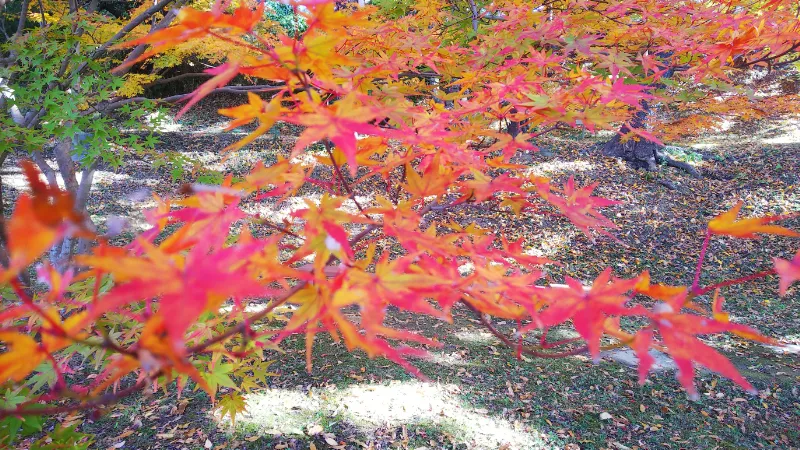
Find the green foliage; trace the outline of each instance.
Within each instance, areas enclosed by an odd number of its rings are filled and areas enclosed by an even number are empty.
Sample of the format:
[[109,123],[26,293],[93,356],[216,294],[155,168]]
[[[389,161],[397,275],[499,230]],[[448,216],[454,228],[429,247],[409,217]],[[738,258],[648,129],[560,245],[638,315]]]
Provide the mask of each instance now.
[[698,163],[703,161],[703,157],[700,153],[695,152],[690,148],[686,148],[674,146],[667,146],[663,149],[669,156],[677,160],[683,161],[691,163]]
[[265,18],[278,24],[287,35],[293,37],[305,31],[307,27],[305,19],[295,13],[293,6],[275,1],[265,1]]
[[382,14],[388,18],[393,19],[397,19],[409,15],[413,9],[416,2],[413,0],[373,0],[372,5],[376,6],[380,9]]
[[233,364],[215,364],[210,371],[202,374],[202,376],[208,384],[212,391],[217,391],[219,387],[236,388],[236,384],[229,376],[233,369]]
[[115,166],[121,164],[121,146],[128,151],[142,151],[152,146],[154,142],[150,136],[138,136],[136,132],[147,131],[154,121],[143,120],[156,106],[150,102],[126,105],[113,117],[104,110],[102,106],[115,99],[115,92],[123,85],[123,79],[110,73],[113,61],[93,59],[91,54],[96,47],[87,44],[75,30],[76,26],[83,28],[85,34],[91,34],[95,26],[92,22],[81,20],[74,23],[66,18],[24,34],[18,39],[0,44],[0,53],[17,55],[14,63],[0,68],[0,154],[13,151],[36,152],[61,140],[72,140],[75,145],[74,159],[84,163],[100,159]]
[[[27,436],[42,430],[42,419],[37,416],[15,417],[13,416],[0,420],[0,447],[6,448],[12,446],[18,436]],[[23,388],[7,389],[0,401],[0,408],[6,409],[16,407],[25,401],[28,396],[27,390]]]
[[93,442],[93,439],[91,435],[76,431],[77,424],[67,427],[57,425],[56,428],[45,436],[33,443],[30,448],[32,450],[49,450],[62,449],[83,450],[88,449]]

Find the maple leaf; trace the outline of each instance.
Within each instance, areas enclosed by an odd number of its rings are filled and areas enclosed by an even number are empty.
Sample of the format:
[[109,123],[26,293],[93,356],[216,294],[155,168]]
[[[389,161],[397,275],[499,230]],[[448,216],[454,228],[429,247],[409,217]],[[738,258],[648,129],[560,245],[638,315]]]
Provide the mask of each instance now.
[[126,62],[115,70],[126,68],[185,42],[202,38],[208,35],[214,29],[223,30],[226,35],[235,36],[250,32],[253,28],[263,17],[264,2],[258,2],[256,9],[251,9],[246,2],[241,2],[233,14],[225,14],[223,0],[217,0],[210,11],[201,11],[191,7],[184,7],[178,12],[176,24],[167,28],[157,30],[142,37],[117,45],[121,48],[143,45],[151,45],[150,49],[136,58]]
[[165,319],[164,315],[156,315],[147,321],[137,344],[137,359],[144,372],[151,375],[163,371],[167,368],[173,368],[179,373],[190,376],[213,400],[216,392],[192,363],[186,359],[185,349],[176,345],[175,339],[169,332],[168,326],[175,316],[168,316],[169,320]]
[[226,415],[230,417],[232,425],[235,425],[235,420],[237,416],[246,411],[247,407],[246,400],[240,393],[234,391],[227,394],[220,398],[218,402],[218,407],[223,420]]
[[540,312],[536,321],[528,327],[551,327],[572,319],[576,330],[586,341],[593,358],[598,359],[600,348],[600,339],[603,333],[606,318],[612,314],[619,314],[628,312],[625,305],[630,299],[628,294],[638,283],[638,278],[630,279],[612,279],[611,269],[608,268],[597,277],[587,292],[580,281],[566,276],[567,288],[552,288],[542,289],[539,294],[546,302],[548,306]]
[[[343,30],[335,30],[323,32],[317,29],[309,29],[299,40],[285,35],[279,37],[280,43],[275,49],[279,64],[290,69],[296,73],[310,71],[314,73],[315,78],[319,83],[336,85],[335,79],[332,72],[332,68],[335,64],[342,65],[352,64],[353,60],[345,53],[337,51],[338,47],[343,44],[347,37]],[[295,78],[292,83],[304,84],[305,80]]]
[[42,362],[46,359],[46,355],[35,340],[29,336],[14,332],[8,331],[2,331],[0,334],[0,342],[4,342],[7,347],[6,351],[0,355],[0,383],[4,383],[10,380],[18,382],[24,379]]
[[652,78],[655,80],[659,79],[668,70],[664,68],[664,63],[658,59],[655,55],[652,55],[648,52],[644,52],[638,55],[641,62],[641,66],[645,76],[652,72]]
[[259,137],[270,130],[278,118],[282,111],[280,100],[280,96],[276,95],[270,102],[264,102],[256,93],[248,92],[248,103],[240,106],[217,110],[220,114],[234,119],[229,124],[225,129],[227,131],[250,123],[254,120],[259,120],[259,126],[244,138],[226,147],[223,151],[237,150],[252,142]]
[[204,72],[214,76],[204,83],[194,91],[187,96],[188,103],[176,114],[175,119],[179,119],[190,108],[209,94],[216,88],[227,85],[230,81],[238,75],[240,66],[238,62],[232,61],[223,64],[217,67],[205,70]]
[[682,286],[669,286],[661,284],[651,284],[649,271],[645,271],[639,276],[639,280],[635,287],[635,291],[655,299],[666,301],[670,301],[680,296],[684,296],[687,291],[686,287]]
[[[754,392],[753,386],[742,377],[731,362],[724,356],[708,345],[698,339],[696,335],[727,332],[731,332],[748,338],[771,343],[775,341],[764,337],[754,329],[738,324],[680,312],[683,299],[677,299],[668,303],[658,303],[648,315],[652,321],[654,328],[658,330],[668,353],[672,358],[678,368],[678,380],[693,399],[698,397],[693,381],[695,362],[728,378],[749,391]],[[652,334],[646,333],[636,337],[641,340],[634,343],[640,359],[640,375],[647,374],[653,361],[649,355],[645,356]],[[718,310],[716,316],[721,317]]]
[[39,172],[31,161],[23,161],[21,165],[31,189],[31,195],[23,192],[17,200],[15,210],[6,224],[6,231],[8,239],[9,266],[0,271],[0,283],[5,283],[11,280],[22,270],[33,262],[68,233],[88,237],[92,235],[83,229],[83,217],[75,212],[72,197],[66,192],[48,185],[41,181]]
[[786,260],[779,258],[773,258],[775,270],[779,277],[779,287],[780,295],[786,295],[788,289],[791,284],[797,281],[800,281],[800,252],[799,250],[792,260]]
[[617,228],[614,224],[595,209],[618,204],[618,202],[598,197],[591,196],[592,191],[596,188],[597,183],[576,189],[573,176],[570,176],[563,189],[564,196],[557,195],[552,190],[548,179],[534,179],[537,192],[544,199],[556,207],[575,225],[591,238],[590,230],[595,229],[607,236],[614,238],[605,228]]
[[307,127],[297,140],[291,156],[295,156],[312,143],[325,139],[330,139],[344,154],[347,160],[351,175],[355,175],[358,167],[356,162],[357,144],[356,133],[365,134],[372,134],[380,132],[380,128],[367,123],[378,117],[378,113],[372,108],[363,105],[358,99],[355,93],[351,93],[330,106],[326,106],[314,103],[309,105],[311,111],[296,118],[296,122]]
[[0,272],[0,283],[6,283],[12,279],[23,269],[29,265],[50,248],[56,241],[60,233],[55,229],[51,228],[39,221],[34,212],[33,200],[26,194],[22,194],[18,199],[14,213],[6,225],[6,231],[10,239],[8,243],[9,259],[9,266]]
[[27,182],[31,190],[31,194],[33,211],[38,221],[49,227],[55,227],[64,223],[69,222],[76,226],[80,225],[85,218],[74,209],[74,201],[69,192],[63,191],[57,186],[52,186],[47,184],[41,180],[40,173],[32,161],[25,160],[20,163]]
[[348,240],[348,236],[342,224],[347,222],[362,223],[372,223],[372,220],[360,215],[354,215],[340,209],[345,198],[335,197],[325,194],[320,200],[320,204],[316,205],[309,199],[305,200],[307,208],[291,213],[295,217],[302,217],[305,221],[306,240],[290,259],[288,263],[293,263],[313,253],[315,254],[313,269],[315,276],[321,279],[327,278],[325,270],[328,259],[333,255],[344,263],[352,262],[354,255],[353,250]]
[[708,225],[708,230],[714,234],[731,236],[744,239],[758,239],[755,233],[772,234],[796,237],[800,237],[800,233],[788,229],[777,225],[766,225],[769,223],[796,216],[798,213],[783,215],[759,217],[737,220],[740,211],[743,205],[743,201],[739,201],[732,209],[719,215],[710,221]]
[[369,15],[369,11],[363,10],[351,11],[341,10],[337,10],[333,1],[325,0],[313,0],[309,1],[296,2],[306,6],[314,5],[303,10],[299,10],[299,16],[306,18],[306,23],[309,28],[316,28],[329,31],[338,29],[347,26],[364,26],[369,24],[367,18]]
[[450,177],[445,175],[436,173],[433,169],[437,168],[437,165],[431,164],[427,166],[425,173],[421,176],[408,164],[405,169],[406,183],[405,189],[411,194],[423,198],[430,196],[438,196],[445,193],[450,182]]
[[519,178],[514,178],[505,173],[495,177],[491,177],[479,170],[471,169],[473,180],[465,181],[462,185],[465,192],[464,199],[473,199],[477,202],[482,202],[495,195],[501,192],[506,192],[514,194],[520,194],[523,192],[521,186],[523,180]]
[[86,338],[86,333],[81,331],[85,326],[84,316],[87,313],[83,312],[74,313],[62,321],[61,316],[58,310],[54,308],[50,308],[45,312],[48,320],[44,320],[41,328],[42,334],[42,349],[49,353],[53,353],[63,349],[77,340]]

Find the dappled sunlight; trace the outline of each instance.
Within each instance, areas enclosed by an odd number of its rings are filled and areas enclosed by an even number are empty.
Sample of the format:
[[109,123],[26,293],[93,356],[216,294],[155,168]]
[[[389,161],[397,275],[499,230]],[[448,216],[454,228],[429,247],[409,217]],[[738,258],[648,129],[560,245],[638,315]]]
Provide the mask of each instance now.
[[300,435],[304,434],[307,427],[315,423],[315,415],[319,412],[329,412],[325,407],[323,397],[308,395],[298,391],[283,389],[271,389],[264,392],[247,396],[247,410],[241,417],[237,417],[237,422],[245,426],[255,426],[263,433],[270,434],[289,434]]
[[539,176],[551,176],[564,173],[571,173],[588,171],[593,169],[597,166],[595,163],[585,160],[573,160],[569,161],[563,160],[553,160],[534,164],[523,171],[526,176],[532,175]]
[[766,144],[795,144],[800,143],[800,119],[796,118],[786,119],[778,122],[776,126],[768,130],[769,131],[777,134],[761,141]]
[[279,223],[292,218],[292,213],[309,207],[305,201],[308,200],[318,205],[321,198],[321,194],[315,193],[310,193],[302,197],[291,197],[277,204],[261,202],[262,203],[252,203],[241,206],[244,211],[251,214],[258,214],[264,217],[268,217],[274,222]]
[[478,330],[471,330],[463,329],[454,333],[453,332],[453,337],[459,340],[468,344],[479,344],[484,345],[489,344],[496,341],[496,338],[490,333],[486,331]]
[[[96,191],[101,185],[105,185],[123,182],[132,180],[130,176],[126,174],[122,174],[108,171],[95,170],[93,179],[92,190]],[[28,181],[19,169],[15,168],[2,175],[3,181],[3,185],[24,192],[28,191]],[[63,178],[58,172],[56,180],[61,189],[66,189]],[[76,178],[79,184],[83,178],[85,171],[79,169],[76,173]],[[47,161],[52,166],[56,166],[55,161]],[[41,180],[45,181],[44,176],[41,176]]]
[[435,352],[429,351],[425,358],[425,359],[429,361],[443,366],[454,367],[469,366],[478,365],[474,362],[467,359],[459,352],[446,353],[444,352]]
[[[254,203],[243,205],[242,209],[251,214],[258,214],[264,217],[268,217],[274,222],[281,222],[285,220],[290,220],[293,212],[308,208],[306,200],[310,201],[314,204],[319,205],[322,197],[321,193],[306,193],[302,196],[298,196],[290,197],[283,201],[277,204],[268,202]],[[358,208],[353,200],[347,199],[342,204],[340,209],[352,214],[359,214]],[[362,207],[369,205],[372,197],[362,196],[356,196],[355,198]]]
[[493,448],[522,449],[545,448],[540,433],[519,422],[512,423],[502,418],[490,416],[487,410],[467,405],[459,398],[460,388],[453,384],[438,384],[416,381],[400,382],[396,381],[389,384],[359,384],[340,389],[333,387],[317,392],[306,394],[291,390],[273,389],[247,397],[248,411],[237,422],[248,428],[256,427],[268,433],[301,434],[318,423],[323,418],[351,424],[369,435],[371,431],[386,428],[419,425],[440,428],[450,433],[457,442],[467,444],[474,448]]
[[544,228],[540,230],[538,235],[529,239],[528,242],[534,244],[523,252],[525,255],[542,257],[553,257],[557,255],[569,245],[574,239],[578,232],[573,228],[562,229],[558,230]]
[[800,355],[800,344],[785,344],[781,346],[764,345],[765,347],[778,354],[789,355]]
[[704,134],[702,139],[690,143],[689,147],[700,149],[712,149],[726,145],[728,145],[731,139],[735,139],[737,143],[756,143],[770,145],[788,145],[800,143],[800,117],[791,117],[773,121],[767,126],[762,127],[753,133],[745,134],[732,134],[734,122],[723,121],[723,125],[714,133]]

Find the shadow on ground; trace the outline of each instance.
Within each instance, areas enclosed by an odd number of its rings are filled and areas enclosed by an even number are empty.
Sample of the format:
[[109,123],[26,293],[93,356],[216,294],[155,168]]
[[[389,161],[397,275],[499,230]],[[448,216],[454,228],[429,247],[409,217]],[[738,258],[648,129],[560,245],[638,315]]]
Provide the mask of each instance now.
[[[798,414],[800,368],[796,355],[778,355],[759,347],[740,347],[731,353],[745,374],[761,392],[754,396],[709,372],[698,373],[699,401],[689,401],[669,370],[651,376],[644,385],[638,385],[635,369],[605,359],[596,365],[584,356],[556,360],[518,359],[475,322],[466,310],[457,307],[453,324],[393,312],[391,320],[443,342],[442,348],[430,349],[432,357],[413,361],[430,380],[417,380],[389,361],[347,352],[343,345],[321,335],[314,349],[314,372],[305,372],[303,340],[298,338],[286,342],[286,354],[275,356],[277,377],[270,378],[269,387],[247,395],[248,410],[231,424],[230,418],[210,413],[206,394],[185,392],[182,401],[171,395],[138,400],[95,423],[83,426],[90,431],[102,431],[106,447],[122,441],[134,448],[199,448],[207,438],[216,448],[309,448],[386,449],[394,448],[473,449],[591,448],[788,448],[800,441]],[[509,329],[513,324],[498,325]]]
[[[594,364],[583,356],[562,360],[519,360],[479,327],[463,310],[456,309],[454,325],[400,314],[392,317],[397,323],[442,341],[443,348],[431,349],[432,359],[413,361],[431,380],[421,382],[386,360],[371,360],[323,337],[316,342],[313,374],[306,373],[302,340],[287,340],[286,353],[273,355],[278,376],[270,379],[269,387],[248,396],[249,411],[232,423],[210,413],[206,394],[186,391],[179,400],[174,392],[130,399],[101,418],[81,425],[83,431],[98,433],[98,448],[297,448],[411,448],[589,448],[797,448],[800,437],[800,364],[796,353],[781,353],[727,336],[709,342],[726,353],[761,392],[754,397],[714,375],[703,371],[698,376],[699,402],[689,402],[668,370],[655,375],[640,387],[634,369],[609,360]],[[566,274],[588,282],[610,263],[619,276],[630,276],[649,268],[656,282],[688,284],[707,221],[742,198],[748,215],[800,211],[798,142],[768,128],[758,139],[744,139],[745,132],[714,140],[702,150],[715,157],[698,164],[705,177],[699,180],[665,167],[654,173],[637,172],[594,153],[592,139],[577,139],[568,132],[541,143],[549,150],[526,159],[536,172],[563,181],[572,174],[580,185],[598,181],[597,195],[625,202],[604,212],[621,227],[614,234],[629,247],[605,240],[595,244],[562,220],[546,217],[509,218],[461,208],[442,220],[479,221],[484,227],[505,226],[533,242],[529,250],[565,263],[550,274],[557,279]],[[181,181],[196,181],[190,175],[175,183],[168,168],[153,169],[149,160],[132,160],[119,171],[103,170],[89,208],[98,224],[111,215],[123,215],[141,225],[141,208],[148,205],[149,193],[175,193]],[[775,279],[767,279],[725,292],[733,320],[755,325],[766,334],[796,344],[800,341],[799,288],[779,299]],[[775,256],[788,257],[798,249],[796,241],[768,238],[756,242],[721,239],[713,241],[702,281],[706,284],[759,271]],[[161,145],[200,161],[205,167],[241,174],[257,160],[273,161],[277,150],[286,154],[287,146],[267,137],[224,163],[218,151],[233,141],[220,133],[164,133]],[[10,168],[2,174],[6,208],[22,187],[12,183],[19,173]],[[800,229],[800,220],[792,219],[785,224]]]

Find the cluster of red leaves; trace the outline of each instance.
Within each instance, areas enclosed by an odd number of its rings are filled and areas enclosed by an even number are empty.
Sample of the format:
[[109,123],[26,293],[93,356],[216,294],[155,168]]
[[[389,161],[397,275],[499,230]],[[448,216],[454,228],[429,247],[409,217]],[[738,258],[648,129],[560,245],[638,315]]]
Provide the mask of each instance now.
[[[2,275],[22,302],[1,312],[0,382],[22,382],[47,360],[58,377],[51,390],[5,415],[30,412],[30,403],[55,400],[64,392],[71,354],[62,352],[69,343],[101,350],[102,374],[69,388],[95,398],[133,373],[140,387],[155,380],[190,377],[213,396],[215,388],[200,374],[221,359],[239,360],[296,334],[306,335],[309,368],[314,335],[325,331],[348,347],[390,359],[421,376],[406,358],[425,352],[406,343],[436,346],[438,342],[385,324],[387,306],[449,320],[452,307],[461,301],[488,323],[486,315],[519,321],[520,351],[550,358],[570,354],[550,351],[552,345],[522,346],[525,333],[571,323],[596,358],[606,338],[631,347],[639,354],[642,377],[651,369],[650,349],[664,350],[676,360],[682,385],[692,394],[695,363],[719,372],[747,389],[752,389],[726,358],[697,338],[703,334],[729,332],[752,339],[769,341],[750,328],[729,322],[718,299],[712,312],[705,311],[692,300],[721,286],[674,287],[651,283],[649,274],[619,280],[606,268],[588,289],[570,278],[566,288],[541,284],[544,266],[553,262],[526,254],[524,245],[472,224],[428,223],[427,214],[465,204],[492,204],[518,215],[534,215],[555,209],[587,234],[609,235],[614,225],[597,210],[614,202],[592,196],[592,186],[580,188],[571,179],[561,188],[509,160],[520,149],[535,150],[524,133],[512,138],[496,131],[495,121],[524,119],[539,129],[579,121],[590,129],[628,120],[651,95],[643,82],[655,80],[672,61],[693,61],[687,73],[695,77],[723,76],[734,54],[757,59],[789,49],[798,37],[796,20],[779,7],[761,13],[727,10],[731,2],[574,1],[556,17],[521,2],[500,2],[502,17],[466,47],[444,42],[441,35],[417,32],[436,23],[441,4],[429,1],[412,16],[388,22],[366,10],[355,13],[337,11],[327,2],[302,2],[309,29],[298,37],[267,40],[252,31],[262,14],[243,3],[229,14],[220,3],[209,12],[183,9],[179,23],[128,44],[153,46],[144,58],[191,39],[211,36],[229,42],[236,51],[193,96],[188,106],[240,74],[283,85],[269,101],[250,94],[247,104],[219,111],[232,119],[231,129],[257,120],[259,127],[234,148],[247,144],[281,120],[304,127],[292,156],[321,141],[324,153],[257,166],[241,181],[228,180],[220,186],[192,186],[183,200],[164,200],[147,215],[151,227],[123,249],[102,243],[76,261],[80,274],[60,274],[45,265],[39,272],[51,289],[34,296],[16,281],[19,273],[65,235],[84,232],[62,192],[45,185],[27,168],[33,196],[22,195],[8,226],[11,262]],[[798,234],[770,223],[783,217],[737,219],[740,205],[709,223],[709,233],[753,239],[755,233]],[[245,204],[279,203],[309,184],[328,190],[317,202],[310,199],[281,224],[249,211]],[[793,261],[775,260],[783,291],[800,276],[800,256]],[[387,187],[367,200],[356,194],[343,166],[358,183],[376,177]],[[420,80],[420,67],[451,83],[459,92],[445,95]],[[459,100],[451,110],[434,101],[411,102],[411,95]],[[620,324],[622,317],[641,317],[647,325],[634,330]],[[328,165],[329,181],[312,177],[313,164]],[[652,49],[633,59],[625,51],[645,43]],[[254,326],[282,316],[283,327]],[[247,312],[249,301],[264,303],[260,312]],[[658,301],[653,307],[636,299],[639,295]],[[73,408],[97,405],[82,398]],[[385,117],[391,126],[377,125]]]

